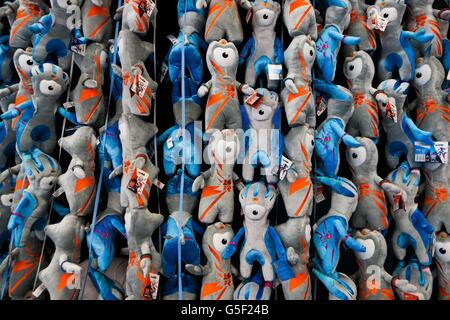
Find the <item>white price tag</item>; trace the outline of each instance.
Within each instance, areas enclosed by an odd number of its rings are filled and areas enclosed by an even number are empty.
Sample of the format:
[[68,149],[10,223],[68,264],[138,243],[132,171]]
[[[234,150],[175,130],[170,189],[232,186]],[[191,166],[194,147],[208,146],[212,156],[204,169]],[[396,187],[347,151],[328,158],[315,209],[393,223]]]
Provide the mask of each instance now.
[[320,101],[319,106],[317,108],[317,116],[321,116],[325,111],[327,108],[327,104],[326,100],[322,97]]
[[323,185],[320,183],[316,183],[315,185],[314,196],[316,203],[320,203],[324,201],[325,200],[324,189]]
[[370,20],[368,20],[368,25],[369,29],[374,29],[384,32],[386,28],[389,21],[385,18],[382,17],[377,13],[376,12]]
[[133,80],[133,82],[130,89],[131,89],[132,92],[139,95],[139,97],[143,98],[148,87],[149,82],[140,74]]
[[73,44],[71,47],[71,51],[84,57],[86,52],[86,44]]
[[64,193],[64,189],[62,187],[58,188],[53,194],[53,197],[56,198],[57,198],[63,194]]
[[69,101],[65,103],[64,102],[63,107],[67,110],[73,108],[75,105],[73,101]]
[[269,64],[268,67],[269,80],[281,80],[283,76],[283,69],[281,64]]
[[178,40],[175,36],[171,35],[168,35],[167,37],[171,42],[174,46],[175,45],[178,44]]
[[34,290],[32,294],[35,298],[37,298],[43,293],[46,288],[44,284],[42,284]]
[[286,176],[288,170],[292,167],[293,161],[290,160],[284,156],[282,156],[282,158],[280,168],[280,172],[279,176],[280,180],[284,180],[284,179]]
[[171,136],[167,141],[167,145],[169,149],[172,149],[174,146],[173,142],[173,138]]
[[157,179],[154,180],[154,185],[160,189],[160,190],[164,189],[165,186],[166,185]]

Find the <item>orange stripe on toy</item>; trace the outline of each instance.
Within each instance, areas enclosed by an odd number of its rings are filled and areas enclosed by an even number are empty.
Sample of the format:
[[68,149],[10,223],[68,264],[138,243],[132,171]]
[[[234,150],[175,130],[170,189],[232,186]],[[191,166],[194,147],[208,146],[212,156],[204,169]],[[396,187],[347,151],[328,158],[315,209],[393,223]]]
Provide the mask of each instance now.
[[295,278],[290,279],[289,282],[289,286],[288,291],[291,292],[304,283],[308,278],[308,276],[306,272],[302,272],[304,273],[300,273],[296,274]]
[[75,185],[75,193],[77,193],[93,185],[94,183],[94,178],[91,176],[87,176],[89,177],[86,177],[77,181]]
[[207,125],[206,130],[209,130],[217,117],[220,113],[224,107],[231,99],[232,98],[225,98],[221,105],[220,105],[214,113],[210,120],[210,121]]
[[207,283],[202,287],[201,294],[201,298],[203,299],[208,296],[213,294],[223,289],[223,288],[218,280],[217,282]]
[[305,11],[301,17],[300,17],[298,22],[297,23],[294,28],[297,29],[303,21],[306,16],[308,13],[312,8],[312,6],[309,6]]
[[290,123],[291,124],[295,123],[295,122],[303,109],[310,98],[311,97],[311,93],[310,92],[302,104],[297,111],[292,120]]
[[298,209],[297,210],[294,215],[295,216],[297,217],[300,213],[300,212],[303,208],[310,194],[312,189],[311,184],[308,189],[307,193]]
[[221,198],[225,193],[226,192],[222,192],[222,193],[218,195],[216,199],[212,201],[212,202],[205,210],[201,215],[199,219],[202,220],[212,208]]

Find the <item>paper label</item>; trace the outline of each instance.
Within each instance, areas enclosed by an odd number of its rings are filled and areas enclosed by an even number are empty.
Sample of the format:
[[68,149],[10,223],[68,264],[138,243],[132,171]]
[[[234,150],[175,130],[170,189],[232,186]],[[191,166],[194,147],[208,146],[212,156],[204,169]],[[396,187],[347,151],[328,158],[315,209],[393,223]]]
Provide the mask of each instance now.
[[171,42],[172,44],[176,45],[178,43],[178,39],[174,36],[172,35],[168,35],[167,37]]
[[160,74],[160,83],[162,83],[166,77],[167,73],[169,69],[168,65],[164,62],[161,67]]
[[58,188],[53,194],[53,197],[56,198],[57,198],[63,194],[64,193],[64,189],[62,187]]
[[139,13],[141,17],[145,14],[150,17],[152,14],[155,8],[155,4],[153,0],[142,0],[139,4]]
[[157,274],[150,273],[149,278],[148,285],[145,287],[144,292],[144,297],[151,300],[156,300],[157,298],[158,291],[159,287],[159,282],[160,276]]
[[140,74],[138,74],[134,79],[130,89],[132,93],[138,94],[140,96],[139,97],[143,98],[148,87],[149,82]]
[[269,64],[268,67],[268,74],[269,80],[281,80],[283,77],[283,68],[281,64]]
[[39,296],[43,293],[46,288],[44,284],[42,284],[34,290],[32,294],[34,298],[39,298]]
[[327,103],[325,99],[325,98],[322,97],[319,104],[317,108],[317,116],[321,116],[325,111],[327,108]]
[[149,174],[143,170],[139,169],[135,169],[132,174],[131,178],[128,184],[127,188],[131,191],[135,193],[142,194],[149,177]]
[[262,96],[263,97],[259,92],[255,91],[251,96],[246,99],[245,103],[250,106],[254,108],[257,108],[262,101],[261,100]]
[[71,51],[84,57],[86,52],[86,44],[79,44],[75,42],[71,45]]
[[386,28],[389,21],[385,18],[381,17],[378,13],[375,13],[372,18],[368,21],[368,25],[369,29],[374,29],[384,32]]
[[171,149],[174,147],[173,141],[173,139],[171,136],[167,141],[167,146],[170,150]]
[[280,180],[284,180],[287,174],[287,171],[292,167],[293,161],[290,160],[284,156],[282,156],[279,173],[279,176]]
[[161,190],[164,189],[165,186],[166,185],[157,179],[154,180],[154,185]]
[[398,122],[398,116],[397,109],[396,105],[389,100],[386,109],[386,117],[392,120],[396,123]]
[[420,162],[443,163],[448,163],[448,142],[435,142],[433,149],[432,146],[416,141],[414,145],[415,159],[416,162]]
[[68,101],[67,103],[66,101],[63,105],[63,107],[67,110],[74,107],[75,105],[73,101]]
[[248,10],[247,13],[246,18],[246,22],[249,24],[251,22],[253,14],[253,10],[252,8]]
[[315,185],[314,196],[316,203],[320,203],[324,201],[325,200],[324,189],[323,185],[320,183],[316,183]]

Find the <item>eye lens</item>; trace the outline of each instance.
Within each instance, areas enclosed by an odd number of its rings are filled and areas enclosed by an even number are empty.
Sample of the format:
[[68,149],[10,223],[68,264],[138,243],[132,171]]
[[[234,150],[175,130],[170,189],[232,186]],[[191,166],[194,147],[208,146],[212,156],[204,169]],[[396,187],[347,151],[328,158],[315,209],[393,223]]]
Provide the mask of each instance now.
[[226,147],[225,151],[226,149],[226,152],[231,152],[232,151],[231,147]]
[[33,66],[33,61],[31,60],[27,60],[27,65],[31,66],[32,64]]
[[309,54],[310,52],[310,56],[313,56],[314,55],[314,51],[312,50],[310,50]]
[[49,86],[48,89],[48,90],[53,91],[54,90],[53,86]]
[[260,110],[259,113],[260,115],[264,115],[264,111],[262,110]]
[[440,254],[441,254],[445,255],[447,251],[446,250],[445,248],[440,248],[439,250]]
[[356,159],[358,156],[356,153],[353,153],[352,156],[352,158]]
[[251,213],[256,216],[257,214],[258,216],[258,211],[255,210]]
[[222,244],[225,245],[226,245],[228,241],[226,240],[228,239],[222,239]]
[[222,55],[222,57],[226,59],[227,57],[228,59],[228,53],[224,52]]
[[384,18],[388,18],[389,16],[388,12],[387,14],[386,12],[383,16]]
[[314,140],[311,140],[311,145],[314,146],[315,144]]
[[354,66],[352,65],[350,65],[349,68],[350,71],[353,71],[354,70]]
[[264,14],[263,17],[263,19],[267,20],[268,19],[268,15],[266,14]]
[[417,79],[418,78],[421,78],[422,76],[422,72],[421,74],[420,72],[416,74]]

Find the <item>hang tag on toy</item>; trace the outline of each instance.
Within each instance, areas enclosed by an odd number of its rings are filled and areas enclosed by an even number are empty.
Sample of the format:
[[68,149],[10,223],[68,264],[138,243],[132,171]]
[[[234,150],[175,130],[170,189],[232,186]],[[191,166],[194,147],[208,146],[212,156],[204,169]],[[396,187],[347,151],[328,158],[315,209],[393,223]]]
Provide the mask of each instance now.
[[86,52],[86,44],[79,44],[74,43],[71,47],[71,51],[84,57]]
[[435,142],[433,147],[433,149],[431,145],[426,144],[416,141],[414,145],[415,159],[416,162],[445,163],[443,164],[448,163],[448,142]]
[[324,201],[325,200],[324,189],[323,185],[320,183],[316,183],[315,185],[314,196],[316,203],[320,203]]
[[168,35],[167,37],[171,42],[174,46],[175,45],[178,44],[178,40],[175,36],[171,35]]
[[170,150],[171,149],[174,147],[173,141],[173,139],[171,136],[167,141],[167,146]]
[[76,106],[75,105],[73,101],[67,101],[69,102],[65,102],[63,105],[63,107],[67,110],[72,108]]
[[389,100],[386,109],[386,117],[394,121],[394,123],[397,123],[398,121],[398,117],[397,108],[395,104],[394,104],[390,101]]
[[157,179],[154,180],[154,185],[159,189],[161,190],[164,189],[165,186],[166,185]]
[[46,288],[44,284],[42,284],[39,286],[33,291],[32,296],[35,298],[39,298],[45,290]]
[[138,74],[134,79],[130,89],[132,93],[138,94],[140,98],[143,98],[148,87],[149,82],[148,81],[148,80],[144,78],[141,74]]
[[246,20],[247,24],[250,24],[251,20],[252,22],[253,13],[253,9],[251,8],[247,11]]
[[434,146],[435,152],[432,152],[431,157],[431,162],[434,163],[444,163],[444,164],[448,163],[448,142],[442,141],[437,141],[439,142],[435,142]]
[[369,28],[378,30],[382,32],[384,32],[389,21],[389,20],[386,19],[377,14],[376,12],[368,24]]
[[268,67],[268,74],[269,80],[281,80],[283,77],[283,69],[281,64],[269,64]]
[[414,144],[414,148],[415,158],[414,158],[416,162],[429,162],[430,160],[431,147],[429,145],[416,141]]
[[151,273],[150,272],[148,285],[145,287],[144,292],[144,297],[147,299],[152,300],[156,300],[157,298],[158,291],[159,287],[159,283],[160,275]]
[[142,194],[149,177],[148,173],[140,169],[136,168],[133,172],[129,182],[127,188],[131,191],[138,194]]
[[64,189],[62,187],[58,188],[53,194],[53,197],[56,198],[57,198],[63,194],[64,193]]
[[287,171],[292,167],[293,161],[290,160],[284,156],[282,156],[279,173],[279,176],[280,180],[284,180],[287,174]]
[[245,103],[254,108],[257,108],[261,102],[261,98],[263,97],[259,92],[255,91],[251,96],[246,99]]
[[146,14],[150,17],[151,17],[154,10],[156,6],[156,5],[153,0],[147,0],[146,7]]
[[319,104],[317,108],[317,116],[321,116],[325,111],[327,108],[327,103],[325,99],[325,98],[322,97]]
[[160,74],[160,83],[162,83],[166,77],[167,73],[169,69],[168,65],[164,62],[161,67]]

